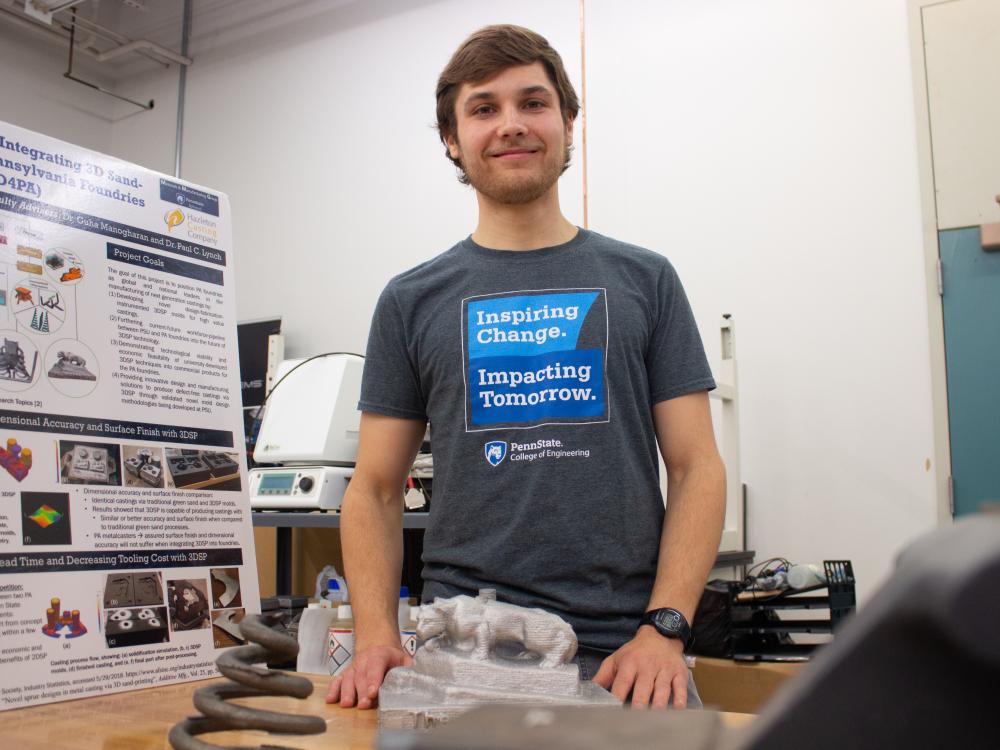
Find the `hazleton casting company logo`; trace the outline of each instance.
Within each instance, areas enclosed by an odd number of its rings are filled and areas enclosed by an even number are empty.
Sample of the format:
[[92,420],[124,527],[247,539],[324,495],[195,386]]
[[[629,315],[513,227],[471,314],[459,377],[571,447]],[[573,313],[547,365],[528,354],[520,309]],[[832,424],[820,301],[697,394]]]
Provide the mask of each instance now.
[[194,240],[206,242],[210,244],[215,244],[218,240],[218,226],[216,222],[209,218],[195,213],[191,213],[186,216],[187,224],[187,236]]
[[503,461],[507,454],[507,443],[503,441],[489,441],[484,446],[485,458],[493,467],[497,466]]
[[164,217],[164,221],[169,231],[172,231],[176,227],[181,225],[185,220],[185,214],[179,209],[174,209],[165,213]]

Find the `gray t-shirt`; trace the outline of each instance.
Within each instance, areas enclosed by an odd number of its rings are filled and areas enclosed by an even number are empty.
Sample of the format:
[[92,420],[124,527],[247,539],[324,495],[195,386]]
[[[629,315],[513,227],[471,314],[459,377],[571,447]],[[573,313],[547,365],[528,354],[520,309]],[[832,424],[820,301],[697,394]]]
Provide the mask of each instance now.
[[424,598],[495,588],[501,600],[552,611],[570,622],[583,645],[614,650],[634,635],[654,582],[664,510],[659,486],[657,449],[651,409],[658,402],[715,386],[688,302],[673,267],[661,255],[581,229],[571,242],[528,252],[490,250],[467,239],[444,253],[392,279],[380,297],[370,331],[359,409],[393,417],[430,419],[434,467],[431,514],[424,542]]

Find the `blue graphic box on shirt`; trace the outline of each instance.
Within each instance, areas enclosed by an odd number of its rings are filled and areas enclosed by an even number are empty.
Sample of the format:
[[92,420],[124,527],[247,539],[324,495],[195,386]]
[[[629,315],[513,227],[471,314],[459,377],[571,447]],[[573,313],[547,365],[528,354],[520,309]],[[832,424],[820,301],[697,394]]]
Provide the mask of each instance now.
[[472,297],[463,300],[466,401],[466,431],[479,431],[504,428],[526,428],[549,424],[608,422],[607,380],[605,370],[608,339],[607,301],[605,289],[566,289],[510,292]]

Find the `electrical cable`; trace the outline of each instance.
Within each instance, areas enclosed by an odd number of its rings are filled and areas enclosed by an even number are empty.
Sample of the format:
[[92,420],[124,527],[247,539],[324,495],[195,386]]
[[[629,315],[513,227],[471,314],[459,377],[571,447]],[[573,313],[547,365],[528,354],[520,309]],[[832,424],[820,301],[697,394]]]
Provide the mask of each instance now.
[[[755,578],[759,575],[772,575],[783,568],[787,569],[791,567],[789,560],[783,557],[772,557],[753,566],[747,571],[746,580],[749,581]],[[781,563],[781,567],[771,570],[766,567],[775,562]],[[760,569],[759,573],[753,572]]]
[[[742,592],[753,594],[755,599],[758,593],[765,593],[769,596],[782,587],[773,581],[768,585],[762,585],[762,579],[772,579],[780,574],[784,575],[792,566],[788,559],[781,557],[772,557],[753,566],[749,569],[742,583]],[[777,567],[770,567],[774,563],[778,563]]]

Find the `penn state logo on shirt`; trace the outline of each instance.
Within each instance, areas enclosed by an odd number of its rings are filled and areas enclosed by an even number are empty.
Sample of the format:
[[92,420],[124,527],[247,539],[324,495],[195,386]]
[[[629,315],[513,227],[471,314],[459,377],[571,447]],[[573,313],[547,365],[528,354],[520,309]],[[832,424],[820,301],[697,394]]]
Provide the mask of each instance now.
[[484,444],[484,449],[486,460],[494,467],[498,465],[503,461],[507,454],[507,443],[503,441],[491,441]]

